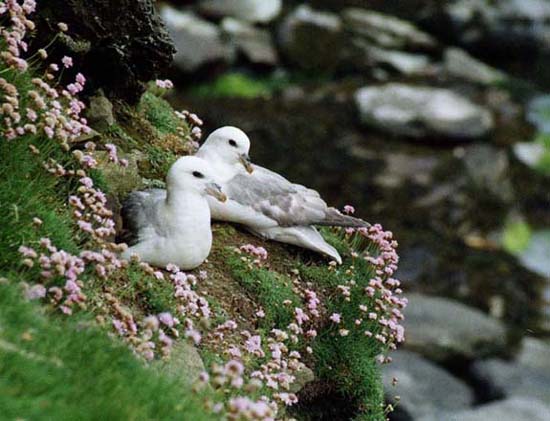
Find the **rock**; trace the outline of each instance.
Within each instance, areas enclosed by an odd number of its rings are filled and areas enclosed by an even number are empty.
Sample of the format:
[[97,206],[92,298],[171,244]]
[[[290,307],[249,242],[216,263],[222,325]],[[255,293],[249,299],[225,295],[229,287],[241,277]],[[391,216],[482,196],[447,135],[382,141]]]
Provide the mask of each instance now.
[[530,101],[527,107],[527,120],[535,126],[539,132],[546,133],[550,133],[550,95],[541,95],[536,97]]
[[517,359],[518,363],[524,366],[549,373],[550,373],[550,342],[530,337],[523,338],[522,346]]
[[491,395],[495,396],[535,398],[549,405],[550,405],[550,371],[545,371],[519,364],[515,362],[510,362],[499,359],[488,359],[490,360],[476,361],[472,367],[472,374],[476,380],[485,385]]
[[548,152],[546,147],[541,143],[535,142],[520,142],[513,145],[514,156],[515,155],[517,159],[529,167],[536,170],[538,169],[545,156]]
[[432,180],[432,173],[440,162],[435,156],[424,155],[408,154],[401,152],[391,152],[384,155],[385,168],[377,174],[374,179],[376,184],[389,188],[397,188],[401,187],[406,183],[412,182],[416,184],[424,186],[429,185]]
[[[172,41],[156,11],[153,0],[70,0],[50,0],[40,3],[39,13],[32,17],[37,26],[37,34],[34,38],[36,45],[31,45],[31,49],[41,48],[58,33],[57,22],[67,23],[69,28],[68,33],[58,37],[55,46],[51,53],[51,59],[58,62],[64,54],[74,57],[75,66],[88,80],[87,86],[91,86],[95,89],[102,88],[107,96],[120,98],[132,103],[137,102],[145,89],[145,83],[157,78],[171,64],[175,50]],[[74,72],[65,72],[70,81],[74,82]]]
[[[397,271],[395,277],[405,282],[409,285],[412,283],[417,283],[433,274],[437,271],[438,267],[437,257],[433,250],[427,245],[420,245],[410,248],[401,249],[399,253],[399,266]],[[417,264],[422,261],[421,265]]]
[[113,112],[113,105],[104,95],[102,91],[101,91],[90,97],[88,106],[84,112],[90,126],[98,130],[104,130],[111,126],[115,123]]
[[223,42],[220,29],[215,25],[202,19],[196,15],[190,12],[183,12],[166,5],[161,8],[161,14],[175,43],[177,51],[174,60],[174,64],[181,70],[185,72],[192,72],[197,70],[207,63],[218,62],[227,62],[231,60],[233,56],[233,49]]
[[302,389],[309,383],[315,380],[315,376],[312,370],[306,366],[305,366],[294,373],[295,380],[290,386],[289,392],[294,393],[298,393]]
[[410,86],[398,83],[389,83],[381,86],[365,87],[358,90],[354,96],[363,122],[390,133],[414,137],[437,136],[444,136],[450,138],[476,138],[486,135],[494,126],[492,115],[486,108],[477,105],[448,89]]
[[550,279],[550,230],[541,230],[533,232],[530,238],[529,244],[527,246],[518,256],[519,260],[524,267],[545,278]]
[[142,184],[142,177],[139,175],[138,162],[144,159],[143,153],[137,151],[127,154],[119,150],[117,156],[128,160],[128,166],[126,167],[110,162],[106,151],[97,151],[93,153],[98,163],[97,169],[102,173],[104,179],[109,186],[109,192],[119,198],[123,198],[132,191],[140,188]]
[[476,83],[482,85],[492,85],[504,80],[506,78],[505,74],[473,57],[463,50],[458,48],[447,48],[444,53],[443,58],[443,69],[446,74],[452,77],[462,79],[466,81]]
[[437,44],[435,40],[428,34],[421,31],[411,23],[392,16],[364,9],[356,8],[349,8],[342,11],[342,16],[345,28],[353,34],[367,39],[372,43],[384,48],[401,50],[402,49],[433,49]]
[[223,31],[229,38],[230,42],[234,45],[235,49],[243,54],[251,63],[258,64],[263,64],[273,66],[278,63],[278,55],[272,41],[270,31],[256,28],[244,22],[231,18],[225,18],[220,25]]
[[465,149],[463,160],[467,175],[470,181],[477,190],[490,193],[494,197],[505,203],[510,202],[514,200],[514,194],[513,187],[509,178],[510,165],[506,151],[487,144],[474,144]]
[[[399,407],[414,419],[421,419],[425,416],[446,411],[455,411],[468,408],[473,402],[473,393],[465,383],[451,375],[437,365],[426,360],[417,354],[406,351],[399,350],[391,354],[393,362],[383,367],[383,380],[387,401],[393,401],[392,397],[396,395],[400,396]],[[397,385],[393,386],[394,379],[397,379]]]
[[486,0],[454,0],[446,4],[446,12],[454,26],[448,30],[459,34],[459,41],[465,44],[494,47],[501,52],[512,51],[523,54],[529,50],[533,51],[537,47],[545,51],[550,51],[550,3],[545,0],[502,0],[498,1]]
[[501,322],[486,315],[478,310],[449,299],[437,297],[430,297],[416,293],[408,294],[409,303],[405,313],[405,317],[406,347],[436,361],[443,361],[458,356],[470,359],[478,358],[496,352],[502,351],[506,344],[506,330]]
[[204,0],[199,3],[199,9],[204,13],[215,17],[230,16],[242,20],[250,22],[266,23],[271,21],[279,15],[282,9],[282,0]]
[[354,47],[349,55],[348,60],[356,67],[360,69],[367,68],[377,65],[385,65],[404,75],[410,76],[427,74],[432,68],[429,57],[425,55],[385,49],[374,46],[363,40],[353,40]]
[[314,70],[318,72],[332,72],[337,66],[340,59],[340,53],[344,46],[345,40],[342,23],[339,17],[332,13],[316,11],[306,5],[298,7],[285,18],[279,29],[279,37],[282,48],[289,60],[306,70]]
[[445,414],[432,417],[432,416],[423,418],[422,421],[498,421],[548,421],[549,415],[550,407],[535,399],[521,398],[513,398],[481,405],[469,410]]
[[199,376],[205,369],[204,364],[196,348],[184,340],[178,342],[173,346],[169,360],[163,361],[158,361],[156,364],[158,369],[166,374],[182,380],[188,385],[192,385],[197,380]]

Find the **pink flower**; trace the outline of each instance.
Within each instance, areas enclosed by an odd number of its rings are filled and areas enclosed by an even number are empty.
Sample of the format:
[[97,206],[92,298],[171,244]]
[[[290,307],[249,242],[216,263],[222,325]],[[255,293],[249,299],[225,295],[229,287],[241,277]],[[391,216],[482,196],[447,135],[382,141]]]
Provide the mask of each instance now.
[[353,206],[349,205],[345,205],[344,208],[344,213],[349,214],[354,214],[355,212],[355,208]]
[[162,323],[171,328],[172,327],[174,326],[174,320],[171,314],[167,312],[163,312],[158,315],[158,320]]
[[43,298],[46,296],[46,288],[41,284],[36,284],[27,290],[26,295],[27,299],[32,300]]
[[71,57],[65,56],[64,56],[61,61],[65,68],[69,68],[73,66],[73,61]]
[[337,323],[337,324],[341,322],[341,315],[337,313],[333,313],[330,317],[329,319],[335,323]]

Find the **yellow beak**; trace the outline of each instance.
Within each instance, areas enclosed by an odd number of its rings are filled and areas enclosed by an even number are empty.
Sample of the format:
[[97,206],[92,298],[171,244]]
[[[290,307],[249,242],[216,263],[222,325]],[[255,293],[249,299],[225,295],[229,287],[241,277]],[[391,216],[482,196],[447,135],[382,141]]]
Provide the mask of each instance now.
[[246,170],[249,174],[253,173],[254,169],[249,156],[246,154],[242,154],[241,156],[240,154],[239,160],[245,168]]

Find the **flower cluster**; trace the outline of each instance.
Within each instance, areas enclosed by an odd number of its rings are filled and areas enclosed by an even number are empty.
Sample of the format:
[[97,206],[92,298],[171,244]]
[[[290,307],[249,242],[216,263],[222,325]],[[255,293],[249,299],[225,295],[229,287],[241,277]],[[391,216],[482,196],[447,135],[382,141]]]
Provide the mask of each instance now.
[[[251,244],[246,244],[241,246],[236,250],[239,252],[243,252],[253,257],[252,263],[256,265],[261,266],[262,262],[266,260],[268,256],[266,249],[260,246],[255,246]],[[243,256],[244,261],[248,259]]]
[[[350,266],[345,273],[347,281],[343,284],[337,286],[336,291],[338,299],[352,309],[346,315],[334,313],[330,316],[330,320],[338,329],[339,336],[347,336],[353,333],[361,334],[378,342],[380,353],[377,358],[381,362],[388,362],[392,359],[387,356],[385,351],[395,349],[405,338],[402,323],[404,317],[402,311],[407,306],[407,299],[403,297],[400,281],[392,277],[397,269],[398,257],[396,250],[397,244],[390,231],[384,231],[381,225],[377,224],[367,228],[345,229],[345,235],[352,245],[368,243],[366,250],[362,253],[353,252],[354,265]],[[362,264],[366,267],[359,273],[357,267]]]
[[180,111],[175,111],[175,115],[184,123],[190,128],[187,134],[181,125],[178,129],[178,134],[188,142],[191,146],[191,152],[198,150],[199,146],[199,142],[202,137],[202,128],[203,122],[197,115],[186,110]]
[[[86,300],[86,296],[82,291],[83,283],[80,277],[83,273],[85,269],[85,262],[79,257],[71,254],[63,250],[58,250],[47,237],[40,240],[40,251],[38,252],[33,248],[25,246],[21,246],[18,251],[24,256],[23,264],[30,268],[39,267],[39,276],[43,282],[27,288],[26,294],[29,299],[45,298],[47,294],[51,302],[65,314],[72,314],[74,306],[78,306],[83,307]],[[62,287],[56,285],[59,278],[65,282]],[[47,289],[43,284],[50,285]]]
[[[3,121],[2,135],[9,140],[22,136],[28,133],[35,134],[41,132],[51,139],[56,138],[67,151],[70,142],[82,135],[90,131],[85,118],[80,115],[85,105],[75,97],[83,90],[86,82],[85,77],[79,72],[76,76],[75,81],[60,89],[53,88],[51,84],[60,68],[58,64],[53,63],[46,67],[43,77],[31,79],[33,89],[27,90],[23,96],[13,84],[9,83],[5,78],[0,77],[0,92],[1,98],[0,111]],[[3,63],[5,68],[2,72],[11,71],[21,73],[26,71],[30,64],[21,56],[27,49],[27,45],[24,40],[27,30],[34,30],[34,24],[27,16],[34,11],[36,4],[33,0],[25,0],[21,6],[16,0],[11,0],[0,4],[0,17],[9,16],[11,25],[1,28],[1,34],[7,45],[7,50],[0,52],[0,59]],[[72,66],[72,59],[65,56],[62,60],[62,66],[66,68]],[[42,59],[47,59],[47,53],[45,49],[40,49],[37,54]]]

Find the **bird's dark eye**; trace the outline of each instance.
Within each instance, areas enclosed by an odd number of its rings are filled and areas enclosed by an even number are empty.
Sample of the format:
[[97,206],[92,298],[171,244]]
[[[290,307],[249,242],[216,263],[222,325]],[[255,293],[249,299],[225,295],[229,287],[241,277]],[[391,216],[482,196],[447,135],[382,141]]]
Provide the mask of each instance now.
[[199,178],[204,178],[204,176],[201,172],[195,171],[192,173],[194,177]]
[[228,143],[232,146],[235,147],[237,146],[237,144],[235,140],[231,139],[230,139]]

